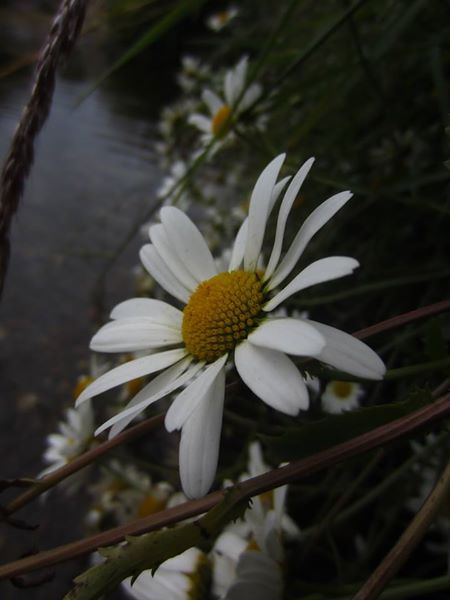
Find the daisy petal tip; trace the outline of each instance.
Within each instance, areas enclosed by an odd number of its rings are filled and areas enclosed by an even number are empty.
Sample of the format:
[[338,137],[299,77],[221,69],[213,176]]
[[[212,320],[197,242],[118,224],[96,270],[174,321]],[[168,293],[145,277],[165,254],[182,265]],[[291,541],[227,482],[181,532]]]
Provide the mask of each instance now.
[[168,412],[167,411],[164,423],[165,428],[168,433],[171,433],[177,429],[172,413]]
[[97,428],[94,432],[94,436],[97,437],[101,434],[107,429],[108,429],[108,425],[105,424],[107,423],[103,423],[102,425]]
[[79,408],[80,405],[84,403],[84,402],[88,399],[82,396],[84,395],[80,395],[76,400],[74,406],[75,408]]

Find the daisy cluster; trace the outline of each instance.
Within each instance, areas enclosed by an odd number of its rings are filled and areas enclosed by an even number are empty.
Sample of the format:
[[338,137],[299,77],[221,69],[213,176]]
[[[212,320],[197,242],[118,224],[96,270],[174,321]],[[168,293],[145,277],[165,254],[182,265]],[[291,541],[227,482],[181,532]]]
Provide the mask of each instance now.
[[[288,488],[284,486],[255,499],[243,518],[227,526],[215,541],[209,551],[194,547],[162,563],[154,575],[149,571],[142,572],[136,581],[126,580],[121,585],[127,596],[141,600],[153,600],[167,598],[178,600],[246,598],[250,590],[260,598],[277,599],[282,597],[284,585],[283,572],[285,565],[285,546],[300,538],[300,530],[287,512],[286,499]],[[88,517],[90,527],[100,526],[100,519],[108,519],[118,525],[134,517],[141,517],[182,503],[186,498],[183,494],[175,492],[172,486],[165,482],[154,483],[147,475],[133,466],[112,461],[104,469],[95,487],[97,502],[92,504]],[[240,476],[239,481],[268,472],[270,468],[264,461],[260,444],[256,441],[250,445],[247,471]]]

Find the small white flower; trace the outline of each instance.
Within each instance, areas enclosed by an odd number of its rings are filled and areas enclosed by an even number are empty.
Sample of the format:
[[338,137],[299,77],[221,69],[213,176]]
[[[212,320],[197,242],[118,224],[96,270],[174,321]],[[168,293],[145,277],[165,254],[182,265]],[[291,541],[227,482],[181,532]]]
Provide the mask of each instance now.
[[75,458],[83,453],[89,446],[93,438],[94,432],[94,418],[91,403],[88,402],[74,409],[68,409],[66,412],[66,420],[59,423],[59,433],[52,433],[47,438],[47,442],[48,446],[44,454],[43,458],[49,465],[40,475],[42,477],[70,462]]
[[149,475],[131,464],[124,464],[116,460],[112,460],[103,468],[98,482],[90,488],[94,501],[88,513],[87,520],[90,525],[97,525],[106,516],[113,516],[118,523],[126,522],[134,518],[140,518],[159,511],[165,508],[173,492],[172,486],[166,482],[154,483]]
[[223,598],[223,600],[247,600],[250,598],[256,598],[259,600],[281,600],[283,596],[283,574],[280,564],[269,556],[261,552],[249,550],[240,555],[236,568],[235,575],[235,579]]
[[177,77],[177,81],[182,90],[188,93],[193,91],[201,82],[210,77],[210,70],[208,66],[201,63],[200,60],[195,57],[188,55],[182,56],[182,68]]
[[212,30],[216,32],[220,31],[224,28],[239,14],[239,10],[234,6],[229,6],[228,8],[220,12],[215,13],[209,16],[206,21],[207,26]]
[[238,374],[251,391],[269,406],[293,417],[309,406],[308,392],[303,378],[289,355],[315,358],[342,371],[367,379],[381,379],[386,371],[383,362],[369,347],[349,334],[309,319],[293,318],[268,318],[269,314],[288,298],[305,288],[351,274],[358,264],[353,258],[337,256],[317,260],[302,270],[286,285],[282,285],[295,267],[308,242],[351,197],[350,192],[339,192],[317,207],[300,228],[285,256],[281,259],[283,239],[289,212],[314,159],[308,160],[292,179],[280,204],[273,247],[266,268],[260,272],[258,265],[268,218],[289,178],[276,183],[285,155],[274,159],[263,171],[257,181],[251,197],[248,217],[243,223],[236,237],[228,270],[218,273],[214,260],[203,237],[192,221],[177,208],[168,206],[161,209],[161,224],[153,225],[149,231],[151,243],[141,249],[141,260],[151,275],[169,293],[185,305],[183,312],[167,303],[155,299],[136,298],[120,303],[111,313],[112,321],[101,328],[91,341],[91,349],[101,352],[132,352],[148,350],[153,353],[117,367],[97,379],[77,398],[79,403],[132,379],[160,372],[129,403],[125,409],[102,425],[97,433],[111,427],[110,437],[116,435],[152,403],[184,387],[166,413],[165,423],[167,431],[182,430],[179,452],[181,482],[187,497],[203,496],[211,487],[217,467],[225,389],[225,364],[233,357]]
[[183,210],[187,210],[191,203],[189,196],[185,190],[180,190],[180,185],[187,172],[187,165],[182,161],[177,161],[170,167],[170,174],[164,178],[160,186],[157,191],[157,197],[164,200],[164,205],[170,205],[176,197],[178,207]]
[[190,548],[181,554],[166,561],[161,564],[153,576],[150,570],[143,571],[132,585],[129,578],[122,583],[123,588],[131,597],[140,600],[200,600],[200,593],[203,582],[203,571],[208,576],[208,565],[206,555],[196,548]]
[[214,138],[224,138],[230,131],[232,123],[260,97],[262,90],[260,84],[254,83],[244,92],[246,84],[248,60],[245,56],[234,68],[226,72],[223,84],[223,95],[221,96],[208,89],[204,90],[202,98],[210,114],[208,117],[202,114],[196,113],[190,116],[188,122],[195,126],[203,133],[202,140],[206,146]]
[[[217,539],[212,552],[213,562],[213,592],[221,598],[232,599],[248,598],[252,595],[258,598],[281,598],[282,594],[283,580],[281,566],[284,559],[283,535],[291,538],[299,536],[300,532],[296,524],[286,512],[285,502],[288,486],[283,486],[253,499],[242,520],[230,524]],[[248,472],[239,477],[240,481],[266,473],[271,468],[264,462],[260,442],[253,442],[249,448]]]
[[364,395],[364,391],[361,385],[355,382],[334,380],[328,383],[321,398],[322,403],[322,407],[325,412],[336,414],[357,409],[359,405],[360,398]]

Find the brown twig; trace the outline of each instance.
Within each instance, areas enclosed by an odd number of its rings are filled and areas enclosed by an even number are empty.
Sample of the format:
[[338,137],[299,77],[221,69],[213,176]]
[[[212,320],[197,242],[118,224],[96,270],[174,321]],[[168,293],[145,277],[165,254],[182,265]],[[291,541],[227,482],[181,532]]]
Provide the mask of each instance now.
[[421,508],[395,545],[367,580],[355,596],[353,600],[373,600],[378,597],[384,588],[406,561],[414,549],[423,537],[440,510],[444,502],[448,499],[450,492],[450,461],[446,467],[435,487],[426,500]]
[[[292,463],[246,481],[239,484],[239,491],[242,500],[247,499],[296,480],[303,479],[328,467],[397,439],[450,414],[450,393],[433,403],[415,412],[307,458]],[[137,535],[179,522],[191,517],[205,512],[217,504],[223,497],[223,491],[218,491],[197,500],[193,500],[180,505],[84,539],[13,562],[0,567],[0,580],[54,565],[92,552],[100,547],[117,543],[124,540],[126,536]]]
[[10,253],[9,232],[12,218],[18,208],[20,198],[23,192],[26,178],[32,166],[34,155],[34,141],[46,120],[50,110],[55,83],[56,71],[59,64],[69,56],[83,24],[88,0],[62,0],[36,66],[34,82],[30,98],[24,110],[11,144],[10,150],[5,162],[1,177],[0,218],[0,295],[3,288]]
[[449,300],[445,300],[413,310],[380,322],[376,324],[353,333],[352,335],[360,340],[389,330],[423,318],[431,316],[450,310],[450,298]]

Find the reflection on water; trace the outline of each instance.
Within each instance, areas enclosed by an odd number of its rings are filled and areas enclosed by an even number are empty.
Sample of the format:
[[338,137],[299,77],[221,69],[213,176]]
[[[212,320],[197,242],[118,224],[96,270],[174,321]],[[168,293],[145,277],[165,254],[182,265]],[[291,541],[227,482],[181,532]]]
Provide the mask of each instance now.
[[[144,214],[155,201],[154,191],[160,181],[153,150],[155,108],[150,110],[145,100],[116,86],[115,90],[109,85],[94,93],[75,109],[76,101],[89,85],[85,78],[67,79],[59,77],[50,116],[38,140],[35,163],[12,230],[12,254],[3,300],[0,307],[1,371],[0,451],[3,458],[0,478],[35,475],[42,468],[41,458],[46,433],[54,430],[64,408],[72,402],[71,391],[76,377],[86,366],[88,358],[88,343],[94,326],[91,294],[106,257],[112,253],[139,216]],[[43,549],[74,538],[81,533],[75,517],[68,520],[65,499],[50,496],[45,510],[28,509],[20,515],[35,523],[40,522],[40,532],[19,534],[5,527],[0,529],[0,551],[2,562],[16,557],[36,544]],[[0,80],[0,154],[3,159],[29,89],[29,73]],[[138,235],[112,269],[104,303],[108,307],[132,294],[131,266],[137,262],[137,251],[140,241]],[[58,570],[56,582],[22,593],[27,598],[60,598],[66,590],[77,566],[73,564]],[[75,59],[77,74],[87,70],[91,49],[80,48]],[[16,598],[19,592],[7,582],[0,585],[1,599]],[[78,509],[73,502],[69,509],[76,514]]]

